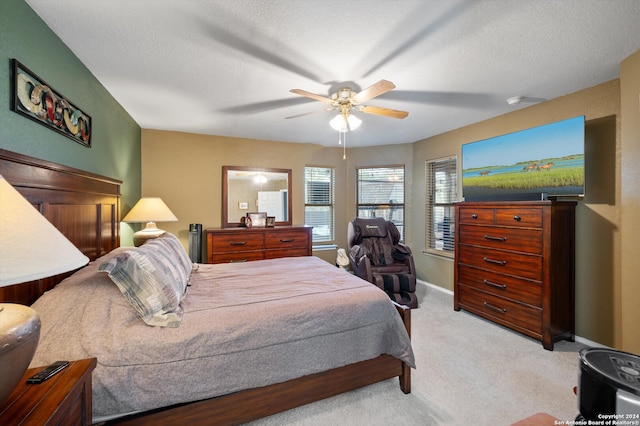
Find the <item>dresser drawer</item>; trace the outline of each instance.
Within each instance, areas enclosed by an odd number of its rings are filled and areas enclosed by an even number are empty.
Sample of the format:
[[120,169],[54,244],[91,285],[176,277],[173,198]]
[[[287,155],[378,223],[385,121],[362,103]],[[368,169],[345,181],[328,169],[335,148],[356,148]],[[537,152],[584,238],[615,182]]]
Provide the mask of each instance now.
[[463,244],[459,244],[458,248],[459,254],[458,259],[459,263],[468,265],[504,274],[508,274],[533,280],[542,281],[542,257],[537,255],[516,253],[467,245]]
[[251,232],[240,232],[236,233],[216,234],[212,235],[213,253],[225,252],[248,251],[253,250],[262,250],[264,247],[264,238],[262,234],[254,234]]
[[528,208],[522,207],[520,208],[512,208],[496,209],[496,225],[524,227],[542,228],[543,212],[541,208]]
[[306,250],[309,244],[307,232],[287,231],[285,232],[281,232],[265,235],[265,247],[267,250],[272,249],[288,249],[301,248]]
[[227,263],[242,262],[258,260],[264,260],[264,250],[257,250],[259,251],[231,252],[227,252],[223,253],[215,252],[212,255],[212,263]]
[[495,222],[495,213],[494,209],[490,208],[464,207],[460,207],[459,212],[459,223],[464,224],[462,223],[474,224],[493,225]]
[[463,309],[539,340],[545,349],[552,350],[555,342],[562,339],[573,340],[575,311],[574,305],[575,285],[575,201],[538,200],[534,201],[506,201],[467,201],[455,204],[455,231],[454,310]]
[[312,256],[311,235],[312,227],[306,226],[285,226],[287,227],[239,228],[212,228],[204,230],[207,236],[207,263],[218,263],[248,261],[296,256]]
[[459,231],[459,237],[460,243],[509,250],[538,254],[542,254],[543,242],[543,234],[542,230],[532,229],[518,229],[501,227],[479,226],[473,226],[461,224]]
[[538,308],[542,308],[542,283],[523,279],[466,266],[460,265],[458,271],[458,284],[462,284],[480,290],[527,304]]
[[473,289],[464,285],[459,285],[459,302],[462,308],[478,314],[484,317],[506,325],[511,324],[534,333],[537,337],[540,335],[542,316],[542,310],[537,308],[527,306],[487,293]]
[[308,256],[308,250],[305,248],[298,247],[300,248],[280,249],[265,250],[265,258],[268,259],[278,258],[285,257],[289,257]]

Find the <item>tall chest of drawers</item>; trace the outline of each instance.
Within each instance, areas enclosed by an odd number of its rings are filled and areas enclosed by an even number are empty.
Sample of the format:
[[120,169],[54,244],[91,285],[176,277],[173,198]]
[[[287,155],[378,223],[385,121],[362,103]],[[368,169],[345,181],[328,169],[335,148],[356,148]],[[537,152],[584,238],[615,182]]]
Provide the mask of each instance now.
[[255,228],[221,228],[217,229],[211,228],[205,230],[207,242],[207,263],[220,263],[239,262],[295,256],[312,256],[312,226],[283,226],[281,227]]
[[454,310],[463,309],[541,341],[545,349],[552,350],[555,342],[564,339],[574,340],[574,307],[575,202],[539,201],[525,202],[463,202],[456,204],[454,295]]

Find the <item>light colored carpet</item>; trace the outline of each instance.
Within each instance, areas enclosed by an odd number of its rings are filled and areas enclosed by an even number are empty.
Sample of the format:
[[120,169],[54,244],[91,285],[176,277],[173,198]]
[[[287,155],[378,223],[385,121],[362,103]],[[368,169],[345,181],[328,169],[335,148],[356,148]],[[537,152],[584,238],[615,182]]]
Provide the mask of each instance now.
[[579,366],[578,351],[586,346],[579,343],[563,341],[555,344],[554,351],[544,350],[541,343],[462,311],[455,313],[451,295],[421,285],[420,308],[412,312],[412,340],[418,369],[412,371],[412,394],[406,395],[400,391],[396,378],[252,422],[251,426],[295,425],[507,425],[539,412],[545,412],[565,421],[574,420],[578,413],[577,400],[572,388],[577,385]]

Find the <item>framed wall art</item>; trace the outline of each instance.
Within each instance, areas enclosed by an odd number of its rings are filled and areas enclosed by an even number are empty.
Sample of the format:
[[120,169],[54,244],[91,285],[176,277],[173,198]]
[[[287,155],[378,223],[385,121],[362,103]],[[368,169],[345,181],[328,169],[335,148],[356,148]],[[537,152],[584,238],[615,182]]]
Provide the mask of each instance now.
[[91,117],[58,92],[51,86],[22,64],[17,59],[12,59],[12,87],[11,110],[47,127],[87,147],[91,147],[91,138],[92,122]]

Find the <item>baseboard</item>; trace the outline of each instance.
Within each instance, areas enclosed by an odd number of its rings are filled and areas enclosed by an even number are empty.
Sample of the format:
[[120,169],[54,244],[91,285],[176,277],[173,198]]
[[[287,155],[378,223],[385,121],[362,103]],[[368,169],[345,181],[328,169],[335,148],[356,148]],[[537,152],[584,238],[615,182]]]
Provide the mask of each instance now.
[[615,349],[604,345],[587,339],[576,335],[574,338],[576,342],[583,344],[589,347],[593,347],[611,349]]
[[[453,296],[453,291],[431,283],[418,279],[417,280],[417,284],[423,286],[424,286],[421,292],[425,294],[429,289],[437,291]],[[583,344],[589,347],[597,347],[599,348],[614,349],[607,346],[576,335],[574,340],[579,343]]]
[[428,288],[442,292],[447,294],[453,296],[453,291],[431,283],[418,279],[417,280],[417,284],[422,285]]

